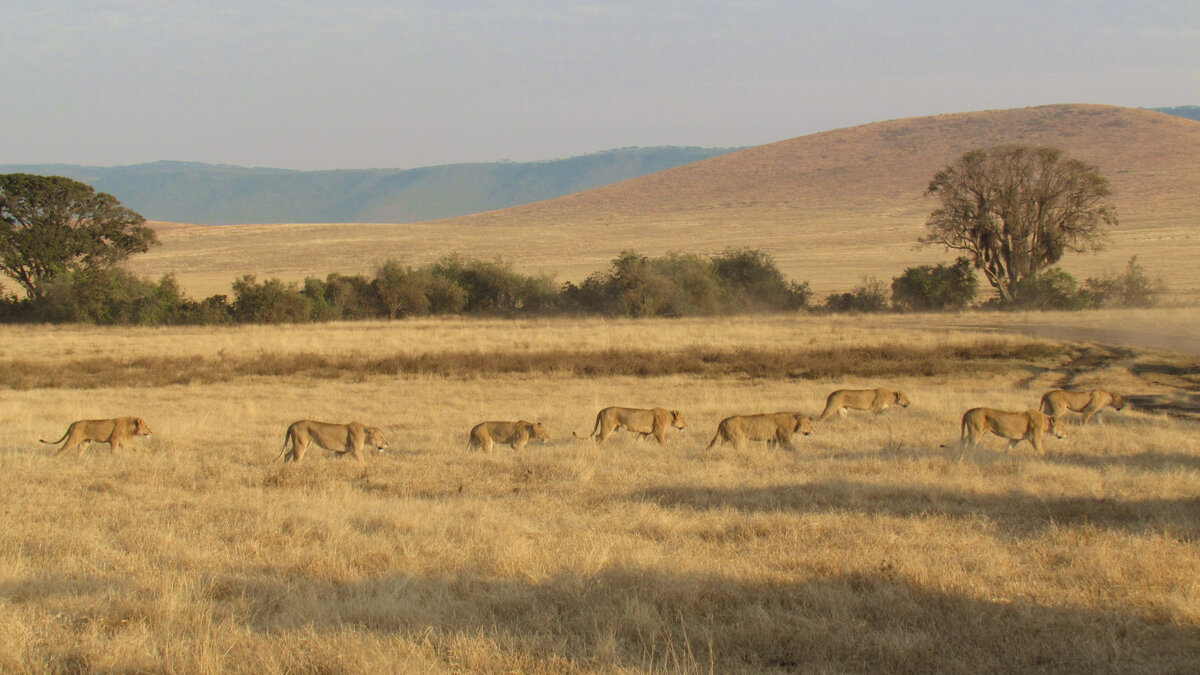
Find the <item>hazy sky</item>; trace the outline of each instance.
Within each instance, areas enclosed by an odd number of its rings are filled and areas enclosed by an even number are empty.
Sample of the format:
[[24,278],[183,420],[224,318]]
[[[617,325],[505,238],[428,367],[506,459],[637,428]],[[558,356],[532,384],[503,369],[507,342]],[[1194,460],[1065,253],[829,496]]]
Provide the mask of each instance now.
[[130,164],[164,159],[301,169],[422,166],[469,161],[552,159],[625,146],[687,145],[726,146],[755,145],[845,126],[910,116],[1070,102],[1149,107],[1200,104],[1200,1],[1074,0],[902,2],[882,0],[636,0],[631,2],[544,0],[386,2],[382,0],[0,0],[5,33],[0,46],[0,163]]

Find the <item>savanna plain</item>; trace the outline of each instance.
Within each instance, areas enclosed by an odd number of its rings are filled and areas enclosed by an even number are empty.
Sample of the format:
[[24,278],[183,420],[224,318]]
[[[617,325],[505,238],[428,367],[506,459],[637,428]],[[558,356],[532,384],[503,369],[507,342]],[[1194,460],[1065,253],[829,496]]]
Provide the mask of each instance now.
[[[0,327],[0,486],[0,671],[6,672],[998,672],[1194,672],[1200,669],[1200,357],[1182,352],[1073,341],[990,328],[990,315],[831,317],[803,315],[673,320],[421,320],[269,327],[190,328]],[[1024,443],[1008,454],[996,436],[973,448],[958,445],[959,419],[968,406],[1031,409],[1046,388],[1103,387],[1126,394],[1132,405],[1085,426],[1072,414],[1064,440],[1048,438],[1044,457]],[[903,390],[913,405],[822,420],[794,451],[758,444],[704,450],[723,416],[796,409],[816,418],[830,390],[877,386]],[[277,462],[288,423],[305,418],[380,426],[391,446],[358,462],[315,448],[297,465]],[[601,446],[585,439],[600,408],[611,405],[679,408],[689,425],[662,445],[622,431]],[[48,444],[74,419],[141,415],[154,432],[115,455],[104,444],[56,457]],[[1194,336],[1194,310],[1005,316],[1010,326],[1154,326]],[[467,451],[467,431],[479,420],[524,418],[544,422],[552,438],[517,452],[501,444],[491,453]]]

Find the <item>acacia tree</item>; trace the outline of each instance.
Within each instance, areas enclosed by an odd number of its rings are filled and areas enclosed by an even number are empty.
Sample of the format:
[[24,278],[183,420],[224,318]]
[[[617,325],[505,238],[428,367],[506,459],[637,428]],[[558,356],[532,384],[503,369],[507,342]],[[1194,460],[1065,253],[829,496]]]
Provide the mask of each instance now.
[[64,273],[108,268],[136,253],[144,252],[158,242],[154,231],[144,225],[145,218],[124,206],[108,193],[96,192],[90,185],[60,176],[43,176],[17,173],[0,175],[0,271],[12,278],[24,288],[31,299],[40,300],[48,283]]
[[1023,300],[1022,292],[1042,271],[1058,262],[1066,251],[1100,250],[1109,227],[1118,225],[1115,209],[1104,199],[1110,195],[1109,183],[1095,167],[1065,156],[1056,148],[1010,145],[970,151],[936,174],[925,195],[937,197],[941,204],[926,220],[927,233],[920,241],[966,252],[998,293],[1003,304],[1017,304]]

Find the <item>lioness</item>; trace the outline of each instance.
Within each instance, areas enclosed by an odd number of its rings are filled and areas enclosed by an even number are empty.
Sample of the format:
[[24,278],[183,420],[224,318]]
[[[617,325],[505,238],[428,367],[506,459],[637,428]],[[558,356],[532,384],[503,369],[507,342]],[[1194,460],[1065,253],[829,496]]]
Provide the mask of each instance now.
[[598,414],[591,435],[581,437],[577,432],[572,432],[576,438],[590,438],[598,443],[605,441],[617,430],[621,428],[640,434],[639,440],[653,434],[660,444],[665,445],[665,435],[668,428],[672,427],[682,430],[686,428],[686,423],[681,413],[675,409],[670,411],[658,407],[650,409],[619,407],[603,408]]
[[356,422],[337,424],[308,420],[301,420],[293,423],[287,429],[282,451],[275,461],[282,459],[285,463],[289,460],[297,462],[301,461],[311,442],[323,448],[335,452],[342,456],[348,453],[359,461],[363,461],[361,453],[365,443],[381,452],[389,445],[385,435],[378,427],[368,427]]
[[486,452],[491,452],[495,443],[502,443],[507,444],[517,451],[523,451],[531,438],[546,442],[550,440],[548,433],[541,422],[521,421],[489,421],[478,424],[471,429],[469,437],[468,449],[481,448]]
[[846,389],[833,391],[827,398],[826,406],[817,421],[823,421],[835,413],[844,418],[848,409],[863,410],[870,410],[878,414],[893,404],[908,407],[910,403],[906,396],[901,392],[878,388],[865,390],[854,390]]
[[1099,413],[1103,407],[1110,406],[1117,410],[1122,410],[1125,406],[1125,400],[1118,394],[1099,389],[1088,391],[1074,391],[1057,389],[1046,392],[1043,396],[1040,403],[1040,410],[1044,413],[1060,419],[1068,410],[1083,413],[1083,424],[1088,423],[1094,416],[1098,423],[1102,423]]
[[56,441],[38,440],[47,444],[57,444],[65,439],[65,443],[54,453],[56,457],[69,449],[78,446],[77,456],[82,456],[92,442],[108,443],[113,454],[133,436],[148,436],[152,433],[143,418],[126,416],[111,419],[89,420],[80,420],[72,422],[62,437]]
[[972,445],[977,445],[986,430],[1009,440],[1004,452],[1010,452],[1021,440],[1028,440],[1040,454],[1046,454],[1042,445],[1042,435],[1048,431],[1060,440],[1066,436],[1063,427],[1056,418],[1032,409],[1021,412],[1009,412],[989,408],[977,407],[969,410],[963,415],[961,426],[961,440]]
[[812,420],[805,415],[795,412],[777,412],[727,417],[720,422],[715,435],[705,450],[712,450],[715,446],[728,442],[740,449],[743,445],[745,440],[773,442],[792,450],[796,449],[791,443],[792,434],[799,432],[807,436],[813,432]]

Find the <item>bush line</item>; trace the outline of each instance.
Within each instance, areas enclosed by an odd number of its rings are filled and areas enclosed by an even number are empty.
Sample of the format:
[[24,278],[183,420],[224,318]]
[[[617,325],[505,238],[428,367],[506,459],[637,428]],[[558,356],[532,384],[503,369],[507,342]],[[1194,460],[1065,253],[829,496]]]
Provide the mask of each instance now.
[[[375,276],[330,274],[324,280],[308,277],[302,285],[245,275],[232,282],[233,298],[218,294],[197,302],[185,296],[173,275],[165,275],[156,283],[115,268],[64,273],[48,284],[40,297],[21,298],[0,294],[0,321],[74,322],[113,325],[154,325],[271,324],[444,315],[495,316],[588,316],[672,317],[791,312],[810,310],[827,312],[958,311],[973,305],[978,286],[970,260],[961,257],[954,265],[910,267],[889,286],[871,277],[850,292],[830,294],[823,304],[814,304],[809,284],[787,280],[767,253],[753,249],[730,249],[710,258],[676,252],[653,258],[628,250],[616,258],[608,270],[594,274],[578,284],[516,273],[510,263],[449,256],[433,264],[415,268],[390,259],[377,269]],[[1078,308],[1152,306],[1166,287],[1149,277],[1134,257],[1123,276],[1088,280],[1082,288],[1060,268],[1047,269],[1023,295],[1029,301],[1022,308]],[[982,306],[1007,309],[993,299]]]

